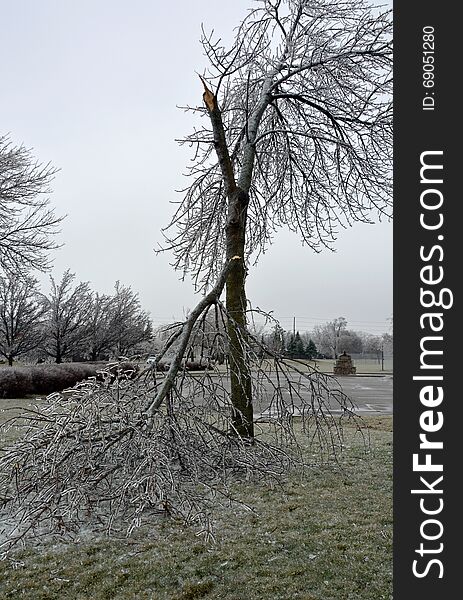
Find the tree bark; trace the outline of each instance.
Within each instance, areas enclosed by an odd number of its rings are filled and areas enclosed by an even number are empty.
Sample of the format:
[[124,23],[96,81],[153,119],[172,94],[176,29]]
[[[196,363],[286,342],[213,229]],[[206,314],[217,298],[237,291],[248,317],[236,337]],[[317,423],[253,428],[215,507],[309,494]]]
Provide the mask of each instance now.
[[243,259],[231,269],[226,282],[226,306],[228,313],[229,354],[231,377],[231,402],[232,406],[231,431],[244,438],[252,439],[254,435],[252,391],[250,366],[245,348],[245,342],[247,334],[245,280],[246,275],[245,254],[246,217],[249,198],[248,193],[236,185],[234,170],[228,149],[221,113],[215,96],[208,88],[205,82],[201,77],[205,90],[203,96],[212,125],[215,149],[221,170],[228,202],[228,211],[226,229],[226,254],[228,261],[237,255]]
[[[252,387],[249,359],[246,353],[247,326],[246,317],[246,296],[245,287],[246,269],[244,259],[234,266],[227,279],[226,288],[226,306],[228,314],[229,358],[231,378],[231,399],[232,409],[231,430],[243,438],[253,439],[254,435]],[[227,258],[237,255],[243,257],[245,250],[246,217],[248,201],[248,194],[237,188],[230,196],[229,203],[229,211],[226,229],[226,238]]]
[[60,343],[58,342],[56,346],[56,350],[55,363],[57,364],[61,364],[62,360],[62,356],[61,347]]

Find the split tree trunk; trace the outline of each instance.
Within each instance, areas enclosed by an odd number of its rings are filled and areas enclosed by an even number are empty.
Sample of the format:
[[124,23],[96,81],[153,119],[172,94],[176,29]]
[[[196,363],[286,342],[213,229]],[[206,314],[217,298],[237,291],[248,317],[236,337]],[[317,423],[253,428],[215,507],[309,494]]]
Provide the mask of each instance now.
[[252,440],[254,435],[251,375],[246,349],[247,325],[246,321],[245,266],[245,240],[247,208],[249,199],[248,193],[237,186],[234,171],[227,144],[221,113],[215,96],[208,88],[205,82],[201,77],[205,89],[203,99],[208,110],[213,132],[215,148],[222,174],[228,202],[228,211],[226,229],[226,249],[227,259],[241,258],[232,268],[226,280],[226,306],[229,314],[227,326],[229,339],[229,356],[231,375],[231,402],[232,406],[231,431],[244,438]]

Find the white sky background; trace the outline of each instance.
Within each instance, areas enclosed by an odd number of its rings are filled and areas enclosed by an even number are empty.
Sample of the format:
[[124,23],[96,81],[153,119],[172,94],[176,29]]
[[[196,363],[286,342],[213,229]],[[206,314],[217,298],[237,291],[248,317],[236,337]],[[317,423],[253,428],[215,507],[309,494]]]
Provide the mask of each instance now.
[[[202,103],[202,88],[197,76],[207,64],[199,42],[201,21],[227,41],[251,4],[249,0],[176,0],[166,3],[156,0],[0,0],[2,79],[0,98],[0,132],[10,132],[12,142],[32,147],[35,158],[61,168],[53,184],[52,202],[59,214],[68,214],[59,239],[66,245],[55,253],[53,274],[58,279],[67,267],[77,274],[77,279],[90,282],[94,290],[110,293],[117,279],[139,292],[143,307],[151,312],[155,325],[177,319],[198,302],[190,282],[180,283],[180,275],[169,266],[169,254],[154,255],[153,249],[162,239],[160,228],[167,225],[175,208],[168,202],[181,200],[175,190],[185,186],[187,180],[181,176],[192,153],[174,141],[191,131],[191,118],[175,106]],[[287,330],[292,328],[292,317],[297,316],[297,329],[304,332],[315,324],[345,315],[349,328],[379,333],[388,330],[392,309],[392,223],[372,225],[359,224],[339,234],[336,253],[315,254],[294,235],[280,230],[274,244],[250,273],[246,291],[253,305],[273,312]]]

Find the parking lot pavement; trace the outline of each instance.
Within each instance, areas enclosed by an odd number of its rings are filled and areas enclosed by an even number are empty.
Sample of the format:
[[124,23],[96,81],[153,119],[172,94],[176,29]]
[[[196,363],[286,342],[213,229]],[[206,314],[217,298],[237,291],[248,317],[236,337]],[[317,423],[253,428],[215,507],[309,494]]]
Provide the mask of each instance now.
[[[355,405],[355,412],[362,414],[393,414],[393,378],[390,374],[384,376],[342,376],[330,379],[328,384],[333,388],[337,388],[339,384],[343,391]],[[255,412],[264,416],[268,413],[267,406],[259,405],[258,399],[255,399]],[[310,395],[308,391],[301,389],[300,393],[304,400],[310,403]],[[295,395],[293,399],[294,407],[294,413],[297,414],[300,402]],[[273,384],[268,383],[264,386],[271,392],[272,386],[276,384],[272,376]],[[334,404],[332,407],[332,412],[342,411]],[[297,389],[297,378],[295,376],[292,381]],[[283,393],[290,399],[288,390]]]
[[368,413],[393,414],[393,377],[389,375],[382,377],[342,377],[338,378],[345,392],[357,406],[357,411],[361,413]]

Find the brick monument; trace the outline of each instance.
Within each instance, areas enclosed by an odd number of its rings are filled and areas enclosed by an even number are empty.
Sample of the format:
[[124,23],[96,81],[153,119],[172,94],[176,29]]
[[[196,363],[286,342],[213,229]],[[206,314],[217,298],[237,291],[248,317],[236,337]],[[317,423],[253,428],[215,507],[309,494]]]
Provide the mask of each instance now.
[[356,374],[356,367],[354,367],[352,361],[351,356],[344,351],[341,355],[339,355],[336,362],[334,366],[334,374],[339,375],[351,375]]

